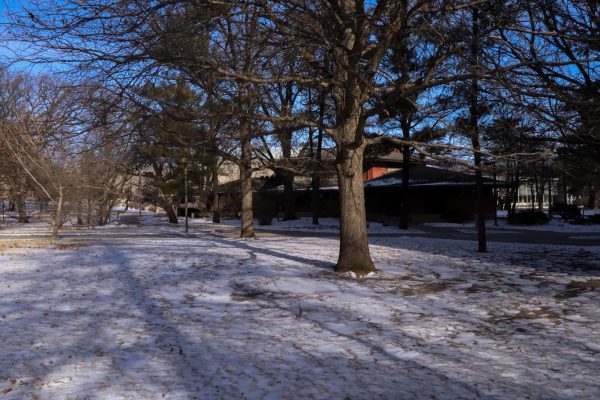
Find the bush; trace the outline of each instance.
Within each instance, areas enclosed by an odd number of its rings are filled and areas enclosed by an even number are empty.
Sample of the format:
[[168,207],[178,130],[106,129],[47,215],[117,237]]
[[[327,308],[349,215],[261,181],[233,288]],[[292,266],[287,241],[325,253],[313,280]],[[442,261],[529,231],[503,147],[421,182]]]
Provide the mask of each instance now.
[[558,203],[553,205],[550,209],[551,213],[558,214],[562,216],[565,211],[567,219],[576,219],[581,218],[581,210],[577,205],[571,204]]
[[588,217],[587,220],[589,223],[596,224],[600,224],[600,214],[596,214]]
[[474,214],[470,212],[464,211],[458,211],[454,212],[449,212],[442,215],[442,220],[446,222],[454,223],[458,223],[462,224],[463,223],[472,221],[474,218]]
[[258,220],[258,225],[263,226],[267,226],[272,225],[272,220],[277,216],[277,211],[275,203],[265,195],[259,195],[254,197],[254,208],[255,216]]
[[549,222],[549,218],[547,214],[541,211],[527,210],[529,211],[521,211],[508,215],[508,224],[519,225],[530,225],[545,224]]

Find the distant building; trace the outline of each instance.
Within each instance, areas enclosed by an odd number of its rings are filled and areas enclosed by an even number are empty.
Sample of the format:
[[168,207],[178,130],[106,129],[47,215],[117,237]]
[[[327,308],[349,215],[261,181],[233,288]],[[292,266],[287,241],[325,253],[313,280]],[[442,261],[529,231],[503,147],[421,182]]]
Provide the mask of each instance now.
[[[475,176],[464,172],[459,172],[423,164],[412,164],[410,170],[409,191],[405,194],[402,187],[402,171],[400,170],[380,176],[365,183],[366,210],[369,219],[392,225],[397,223],[401,210],[400,204],[407,198],[411,220],[415,222],[447,220],[455,222],[472,219],[476,209],[476,193]],[[484,178],[483,190],[483,201],[486,214],[492,218],[496,209],[495,184],[493,179]]]

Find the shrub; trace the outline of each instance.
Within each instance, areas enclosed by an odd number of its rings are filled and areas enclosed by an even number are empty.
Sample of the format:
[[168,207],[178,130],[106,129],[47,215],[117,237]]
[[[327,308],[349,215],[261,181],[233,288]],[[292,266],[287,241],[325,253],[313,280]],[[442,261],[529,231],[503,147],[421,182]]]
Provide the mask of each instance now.
[[258,220],[258,225],[265,226],[272,225],[272,220],[276,217],[277,213],[276,205],[266,196],[262,195],[259,195],[254,198],[254,206],[255,216]]
[[596,214],[588,217],[587,220],[589,223],[596,224],[600,224],[600,214]]
[[581,211],[577,205],[571,204],[558,203],[551,206],[550,211],[554,214],[559,214],[562,216],[565,211],[567,219],[576,219],[581,218]]
[[528,225],[545,224],[549,222],[549,218],[547,214],[541,211],[527,210],[529,211],[521,211],[508,215],[508,224],[519,225]]
[[442,215],[442,217],[443,221],[453,223],[463,223],[471,221],[475,218],[474,217],[473,213],[465,211],[455,211],[457,212],[446,213]]

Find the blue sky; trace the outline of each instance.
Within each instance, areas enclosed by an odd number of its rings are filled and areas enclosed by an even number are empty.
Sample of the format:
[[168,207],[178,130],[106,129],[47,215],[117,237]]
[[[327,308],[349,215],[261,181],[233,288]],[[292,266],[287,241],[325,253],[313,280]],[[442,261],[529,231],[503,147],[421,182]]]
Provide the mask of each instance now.
[[[10,64],[12,70],[26,70],[34,72],[40,72],[49,71],[52,67],[49,65],[33,64],[25,61],[17,62],[14,61],[15,54],[19,54],[20,49],[26,50],[28,46],[26,44],[11,40],[6,37],[2,37],[0,41],[0,62],[3,64]],[[12,11],[14,12],[24,5],[28,5],[28,0],[0,0],[0,30],[4,29],[5,25],[8,21],[7,15]]]

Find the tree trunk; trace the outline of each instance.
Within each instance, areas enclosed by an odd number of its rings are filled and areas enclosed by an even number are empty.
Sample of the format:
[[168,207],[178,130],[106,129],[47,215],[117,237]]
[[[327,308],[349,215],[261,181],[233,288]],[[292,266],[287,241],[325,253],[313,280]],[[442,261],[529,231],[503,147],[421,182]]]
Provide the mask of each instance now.
[[87,202],[87,226],[90,227],[92,226],[93,222],[93,215],[92,202],[91,197],[88,197]]
[[242,153],[239,167],[240,171],[241,197],[241,204],[242,208],[241,213],[241,229],[240,238],[255,238],[255,233],[253,227],[253,208],[252,175],[252,169],[251,162],[252,150],[251,146],[248,122],[246,121],[242,121],[241,126],[241,136],[242,134],[241,147]]
[[83,226],[82,210],[82,206],[81,201],[78,201],[77,206],[77,225],[81,226],[82,224]]
[[516,211],[516,205],[518,201],[518,196],[520,184],[520,171],[518,170],[518,166],[515,168],[517,168],[515,172],[515,178],[514,187],[512,193],[512,200],[511,209],[510,211],[513,215]]
[[588,192],[588,197],[587,208],[590,209],[594,209],[596,205],[596,191],[593,185],[590,182]]
[[296,220],[295,207],[295,196],[293,188],[294,176],[288,172],[284,172],[283,175],[284,197],[284,212],[283,221]]
[[64,197],[63,194],[63,189],[62,185],[59,185],[58,198],[55,206],[56,206],[53,224],[52,231],[52,236],[54,239],[58,238],[58,233],[60,228],[62,224],[62,213]]
[[16,203],[18,210],[18,222],[21,223],[29,223],[26,210],[26,203],[23,197],[18,197],[16,201]]
[[317,173],[313,173],[312,177],[311,186],[311,197],[312,219],[312,224],[317,225],[319,224],[320,210],[320,177]]
[[537,198],[538,208],[541,212],[542,211],[544,207],[544,194],[546,189],[545,186],[545,181],[542,176],[538,179],[537,192]]
[[363,166],[364,146],[353,149],[343,148],[338,151],[337,170],[339,190],[340,212],[340,245],[339,256],[336,268],[336,272],[354,272],[360,277],[376,270],[369,253],[364,192],[362,173]]
[[[401,196],[399,228],[402,229],[408,229],[408,225],[410,213],[410,177],[411,157],[410,146],[406,145],[402,145],[402,152],[403,157],[402,164],[402,187]],[[410,126],[408,121],[404,116],[401,121],[403,134],[403,139],[408,140],[410,139]]]
[[221,224],[220,214],[219,193],[219,166],[218,161],[215,157],[215,161],[213,165],[212,178],[212,193],[213,197],[212,206],[212,219],[213,223]]
[[168,203],[164,205],[164,206],[169,222],[170,223],[174,224],[178,224],[178,217],[176,208],[174,204],[172,203]]
[[479,88],[478,83],[477,73],[479,69],[479,15],[477,7],[473,7],[472,30],[472,45],[471,50],[472,64],[472,68],[475,75],[471,82],[471,89],[470,120],[472,132],[471,140],[474,152],[475,177],[476,185],[476,218],[478,238],[478,252],[487,252],[487,242],[485,220],[485,212],[483,198],[483,181],[481,168],[482,164],[480,149],[479,129],[478,124],[479,120],[478,101]]
[[[295,199],[293,187],[294,179],[294,175],[286,170],[281,170],[280,173],[282,177],[284,190],[284,211],[283,220],[286,221],[296,219],[295,210]],[[284,160],[291,160],[292,136],[292,131],[288,132],[285,132],[280,135],[280,140],[282,147],[282,155]]]
[[[323,130],[322,125],[323,125],[325,109],[325,97],[324,92],[321,92],[319,103],[319,126],[317,136],[316,154],[315,152],[314,157],[317,169],[322,170],[321,166],[322,154]],[[315,171],[312,176],[311,188],[312,194],[312,222],[315,226],[319,224],[320,208],[320,171]]]

